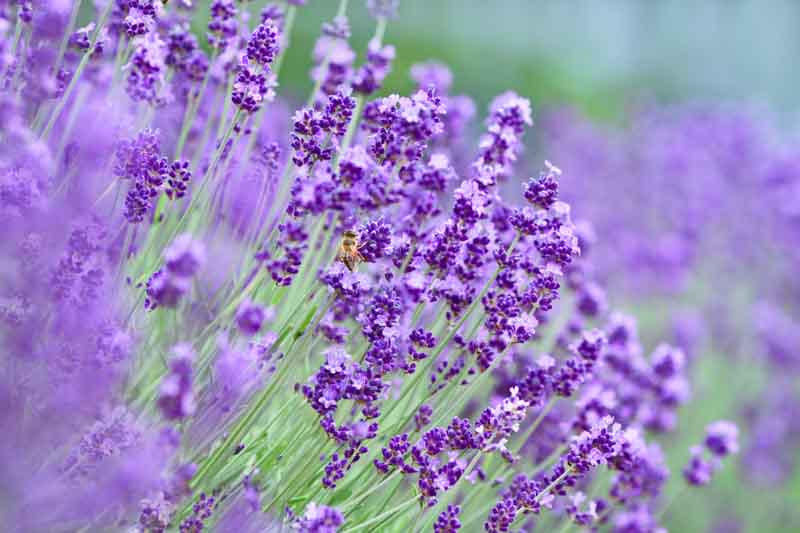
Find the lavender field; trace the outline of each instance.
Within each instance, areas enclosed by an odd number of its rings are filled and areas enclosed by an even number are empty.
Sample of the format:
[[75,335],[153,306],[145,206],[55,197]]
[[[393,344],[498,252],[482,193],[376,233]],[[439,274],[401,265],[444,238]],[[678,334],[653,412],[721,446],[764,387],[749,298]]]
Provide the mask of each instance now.
[[0,532],[281,532],[772,533],[800,531],[800,144],[794,74],[785,69],[800,48],[792,31],[800,6],[782,2],[563,2],[440,0],[0,0]]

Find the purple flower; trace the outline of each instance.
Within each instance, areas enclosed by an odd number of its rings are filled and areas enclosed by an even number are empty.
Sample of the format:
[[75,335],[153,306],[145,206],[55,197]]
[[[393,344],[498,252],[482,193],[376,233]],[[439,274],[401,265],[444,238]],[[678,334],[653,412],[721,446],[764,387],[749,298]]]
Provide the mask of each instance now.
[[168,174],[165,193],[172,200],[176,200],[184,197],[187,191],[188,185],[192,178],[192,174],[189,168],[189,160],[176,160],[171,165]]
[[571,442],[569,451],[567,455],[567,461],[572,469],[580,473],[586,473],[600,465],[606,464],[621,452],[625,438],[620,425],[613,422],[613,417],[607,415],[592,427],[590,431],[585,431]]
[[371,134],[368,144],[368,151],[380,164],[392,166],[399,164],[401,173],[410,164],[421,159],[428,142],[443,131],[443,120],[446,110],[433,88],[426,91],[418,91],[411,98],[392,95],[370,103],[365,107],[363,128]]
[[495,98],[492,102],[490,108],[490,115],[487,120],[487,134],[482,138],[480,156],[474,165],[475,178],[483,190],[496,184],[498,178],[506,176],[509,171],[510,165],[515,162],[522,147],[521,139],[525,126],[533,125],[530,102],[512,92],[507,92]]
[[174,242],[164,251],[164,262],[168,273],[179,278],[190,278],[196,275],[205,262],[206,258],[205,248],[201,242],[195,239],[189,234],[182,234],[175,238]]
[[261,72],[243,63],[240,67],[235,80],[231,97],[233,103],[243,111],[247,113],[252,113],[260,109],[264,102],[271,102],[275,96],[274,88],[277,87],[277,81],[275,75],[267,71]]
[[159,269],[153,273],[147,281],[146,290],[146,298],[144,304],[145,309],[154,310],[159,307],[174,308],[188,291],[191,285],[191,279],[172,275],[162,269]]
[[234,0],[213,0],[210,7],[211,18],[208,25],[208,40],[212,47],[224,50],[237,34],[237,20],[236,22],[237,11]]
[[313,57],[315,65],[311,72],[312,79],[320,84],[321,93],[316,104],[323,107],[325,103],[325,95],[331,95],[345,91],[353,73],[353,64],[356,57],[355,53],[344,39],[323,34],[317,42],[313,51]]
[[167,67],[166,61],[168,49],[166,44],[156,35],[151,33],[144,39],[140,41],[133,53],[127,68],[129,69],[126,88],[128,95],[136,102],[147,102],[155,106],[164,105],[170,96],[164,87]]
[[321,27],[321,34],[337,39],[346,40],[350,38],[351,32],[348,20],[346,16],[337,16],[330,22],[324,22]]
[[192,511],[191,515],[182,521],[179,526],[179,533],[192,533],[202,531],[205,527],[205,522],[212,516],[217,500],[214,496],[208,496],[204,493],[200,493],[198,500],[192,507]]
[[738,438],[739,431],[737,425],[731,422],[722,420],[711,423],[707,426],[705,444],[706,448],[714,455],[721,458],[731,454],[738,453],[739,449]]
[[253,32],[247,44],[246,51],[246,56],[250,63],[265,67],[271,65],[279,53],[279,31],[275,24],[271,19],[267,19],[260,24]]
[[165,64],[178,71],[182,71],[186,70],[189,62],[193,55],[198,52],[198,44],[197,39],[190,29],[189,24],[175,24],[170,29],[167,35],[166,40],[167,51],[165,59]]
[[399,6],[400,0],[367,0],[367,6],[372,16],[376,18],[394,18],[397,14]]
[[656,348],[651,357],[651,364],[655,373],[662,378],[669,378],[683,372],[686,362],[686,356],[682,350],[665,344],[661,344]]
[[307,505],[304,515],[299,520],[297,524],[298,530],[302,533],[336,533],[345,522],[344,517],[341,512],[334,508],[321,505],[312,502]]
[[384,80],[391,70],[391,64],[395,57],[395,47],[390,45],[382,46],[377,42],[373,40],[368,44],[367,60],[365,64],[355,73],[352,85],[354,91],[362,94],[369,95],[380,89]]
[[169,365],[169,373],[162,379],[157,404],[164,417],[170,420],[178,420],[192,415],[196,409],[192,387],[192,363],[194,359],[194,352],[189,344],[181,344],[174,347]]
[[444,94],[448,92],[452,85],[453,80],[453,76],[451,71],[445,64],[434,61],[427,61],[429,62],[415,64],[411,66],[410,73],[411,77],[417,84],[419,89],[426,90],[432,87],[440,93]]
[[561,176],[561,170],[553,165],[548,161],[546,161],[547,172],[541,172],[537,179],[531,178],[529,182],[525,187],[524,194],[525,199],[536,207],[546,210],[550,208],[558,197],[558,185],[557,176]]
[[455,533],[462,527],[458,517],[461,511],[461,507],[456,505],[449,505],[437,518],[433,526],[434,533]]
[[122,21],[125,30],[129,38],[145,35],[155,27],[155,19],[156,15],[155,0],[127,0],[124,2],[117,2],[118,6],[122,3],[125,7],[123,9],[124,17]]
[[684,477],[689,484],[695,486],[703,486],[708,484],[711,480],[716,466],[711,462],[703,457],[703,449],[700,447],[693,447],[690,451],[691,457],[688,463],[683,470]]
[[261,328],[263,323],[271,318],[274,313],[269,313],[262,307],[246,299],[239,307],[236,314],[236,322],[241,332],[247,335],[255,335]]
[[269,2],[263,8],[260,15],[262,24],[270,20],[276,25],[278,29],[282,32],[285,19],[284,7],[277,3]]
[[382,217],[381,219],[366,221],[358,230],[359,252],[366,262],[374,262],[384,256],[391,243],[391,227]]
[[312,167],[319,161],[327,161],[332,159],[334,152],[334,147],[330,142],[336,142],[344,136],[355,106],[355,100],[347,95],[340,93],[329,97],[328,102],[323,111],[317,111],[311,108],[307,108],[297,111],[294,116],[294,126],[291,138],[291,144],[294,151],[293,162],[298,167],[308,166]]
[[415,421],[416,431],[418,432],[431,423],[431,415],[433,414],[433,410],[431,406],[427,404],[422,404],[415,416]]

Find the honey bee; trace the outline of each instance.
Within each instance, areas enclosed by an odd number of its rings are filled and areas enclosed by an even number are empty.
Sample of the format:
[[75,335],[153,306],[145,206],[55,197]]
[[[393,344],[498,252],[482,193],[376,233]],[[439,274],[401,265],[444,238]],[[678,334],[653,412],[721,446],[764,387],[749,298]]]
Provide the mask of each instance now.
[[358,236],[353,230],[348,230],[343,233],[343,237],[337,253],[337,259],[345,264],[350,271],[354,271],[360,262],[365,262],[365,259],[359,251],[363,244],[359,243]]

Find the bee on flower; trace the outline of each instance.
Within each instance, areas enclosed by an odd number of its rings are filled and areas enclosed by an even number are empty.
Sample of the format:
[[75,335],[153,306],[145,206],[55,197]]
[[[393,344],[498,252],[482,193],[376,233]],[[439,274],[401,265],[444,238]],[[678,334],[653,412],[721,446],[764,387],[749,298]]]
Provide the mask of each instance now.
[[365,245],[360,242],[358,234],[354,231],[348,230],[344,232],[337,254],[337,259],[346,265],[350,271],[354,271],[360,263],[367,261],[359,250]]

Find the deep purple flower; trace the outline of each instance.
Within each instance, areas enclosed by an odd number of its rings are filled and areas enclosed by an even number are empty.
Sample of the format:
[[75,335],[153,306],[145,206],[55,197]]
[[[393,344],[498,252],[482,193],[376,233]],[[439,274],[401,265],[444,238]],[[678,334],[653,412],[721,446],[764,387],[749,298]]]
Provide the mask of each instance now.
[[368,221],[358,228],[358,232],[359,251],[366,262],[374,262],[384,256],[391,243],[391,227],[383,218]]
[[231,97],[233,103],[243,111],[247,113],[252,113],[260,109],[264,102],[271,102],[275,96],[274,88],[277,87],[277,81],[275,75],[268,71],[259,71],[248,64],[242,64],[236,76]]
[[240,331],[246,335],[254,335],[260,330],[264,321],[268,319],[268,315],[264,308],[246,299],[239,307],[236,314],[236,322]]
[[461,528],[461,524],[457,517],[461,511],[461,507],[456,505],[448,505],[448,507],[438,516],[436,521],[433,526],[434,533],[455,533]]
[[192,174],[189,168],[189,160],[177,160],[172,163],[168,172],[168,176],[166,184],[165,193],[171,200],[176,200],[184,197],[187,191],[188,185],[192,178]]
[[416,431],[421,431],[425,427],[431,423],[431,415],[433,414],[433,410],[431,406],[427,404],[422,404],[415,416],[415,421]]
[[211,18],[208,25],[208,39],[211,46],[220,50],[224,50],[237,34],[237,20],[236,22],[237,11],[234,0],[213,0],[210,7]]
[[128,37],[131,38],[144,35],[151,31],[155,26],[156,9],[155,4],[155,0],[126,0],[123,2],[117,2],[117,11],[116,16],[122,19],[122,25]]
[[669,378],[684,371],[686,360],[686,356],[682,350],[665,344],[661,344],[656,348],[651,357],[651,363],[654,371],[660,378]]
[[268,19],[255,28],[248,41],[246,49],[246,56],[250,63],[265,66],[271,65],[279,53],[279,31],[272,19]]
[[540,173],[539,178],[531,178],[528,184],[525,185],[524,196],[526,200],[535,206],[541,209],[549,209],[558,197],[558,184],[557,177],[561,175],[561,170],[546,161],[547,171]]
[[708,450],[714,455],[721,458],[731,454],[738,453],[739,449],[738,438],[739,431],[737,425],[731,422],[722,420],[708,425],[706,429],[706,435],[705,444]]
[[368,146],[368,153],[383,165],[401,164],[400,171],[422,158],[424,149],[429,141],[443,131],[443,120],[446,110],[440,98],[432,88],[426,91],[420,90],[410,98],[392,95],[370,103],[366,106],[364,114],[365,122],[363,127],[372,134]]
[[197,39],[190,29],[189,24],[175,24],[170,29],[167,35],[166,40],[167,53],[165,59],[166,64],[178,71],[182,71],[186,69],[189,59],[192,55],[198,51],[198,44]]
[[334,151],[334,143],[344,136],[355,106],[355,100],[347,95],[340,93],[329,97],[328,102],[323,111],[317,111],[311,108],[307,108],[297,111],[294,116],[294,126],[291,138],[291,143],[294,150],[293,162],[297,167],[312,166],[319,161],[326,161],[332,159]]
[[209,496],[202,492],[197,501],[192,507],[192,511],[191,515],[182,521],[179,526],[179,533],[191,533],[203,531],[205,527],[205,522],[212,516],[217,500],[214,496]]

